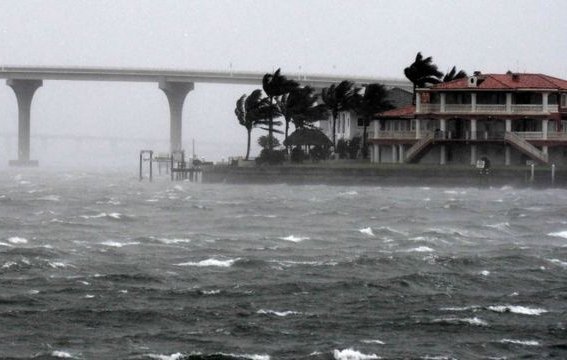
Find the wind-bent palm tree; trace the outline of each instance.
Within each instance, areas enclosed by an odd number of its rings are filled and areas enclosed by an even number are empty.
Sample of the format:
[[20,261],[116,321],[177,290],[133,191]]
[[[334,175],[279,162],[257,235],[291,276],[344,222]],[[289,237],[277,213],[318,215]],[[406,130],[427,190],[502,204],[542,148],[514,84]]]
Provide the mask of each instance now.
[[[268,73],[264,75],[262,83],[264,92],[267,94],[269,101],[269,105],[274,105],[274,98],[288,93],[295,88],[296,88],[300,85],[293,80],[289,80],[284,76],[280,74],[280,69],[277,69],[273,75]],[[270,113],[268,120],[268,135],[270,138],[273,137],[273,133],[274,121],[273,123],[274,114]],[[272,142],[269,142],[269,148],[270,152],[273,149]]]
[[437,65],[432,62],[432,57],[423,58],[422,54],[418,51],[414,62],[409,66],[404,69],[404,74],[413,84],[413,104],[415,104],[416,92],[416,87],[424,87],[430,84],[437,84],[441,82],[440,78],[444,75],[438,69]]
[[323,120],[328,118],[328,107],[324,104],[317,104],[317,100],[318,96],[313,88],[307,86],[303,87],[298,87],[276,99],[277,104],[280,111],[285,120],[285,141],[288,137],[290,123],[294,124],[296,129],[304,127],[307,125],[319,120]]
[[459,70],[457,73],[456,66],[453,66],[453,67],[450,71],[445,74],[442,80],[442,82],[447,82],[467,77],[467,73],[463,70]]
[[272,107],[269,103],[268,98],[262,97],[262,90],[258,89],[252,92],[248,97],[245,93],[238,99],[236,103],[235,113],[238,119],[239,123],[247,129],[248,136],[247,149],[245,160],[249,159],[251,140],[251,132],[254,127],[268,124],[267,119],[272,111]]
[[367,139],[367,128],[375,114],[394,108],[392,105],[387,99],[388,92],[382,84],[374,83],[366,86],[362,95],[358,93],[355,94],[355,110],[357,114],[363,117],[363,125],[362,148],[363,159],[367,157],[366,145]]
[[354,94],[360,90],[355,87],[353,82],[346,80],[344,80],[337,85],[333,84],[329,87],[323,89],[321,96],[323,101],[328,107],[332,116],[332,136],[333,146],[337,146],[336,137],[336,119],[339,112],[349,110],[354,107]]

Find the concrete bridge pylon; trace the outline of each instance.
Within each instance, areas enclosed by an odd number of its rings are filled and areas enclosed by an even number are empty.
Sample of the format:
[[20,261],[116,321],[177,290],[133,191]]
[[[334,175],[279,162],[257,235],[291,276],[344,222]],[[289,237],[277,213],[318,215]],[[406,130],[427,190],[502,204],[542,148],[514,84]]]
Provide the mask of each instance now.
[[16,166],[38,166],[38,161],[34,160],[30,160],[30,121],[31,105],[35,91],[43,85],[43,80],[6,79],[7,85],[11,87],[16,95],[18,107],[18,156],[17,160],[11,160],[9,165]]
[[185,99],[188,93],[194,89],[194,82],[189,82],[159,81],[159,87],[165,94],[168,100],[170,111],[170,149],[171,153],[182,150],[182,112]]

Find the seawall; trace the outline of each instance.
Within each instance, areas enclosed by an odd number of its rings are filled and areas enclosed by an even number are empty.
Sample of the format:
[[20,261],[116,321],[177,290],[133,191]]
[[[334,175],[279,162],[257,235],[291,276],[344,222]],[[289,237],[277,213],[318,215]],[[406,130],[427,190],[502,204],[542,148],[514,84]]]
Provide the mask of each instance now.
[[491,169],[487,175],[481,175],[479,170],[473,167],[459,166],[430,166],[416,165],[382,166],[368,164],[338,165],[312,164],[314,165],[249,166],[245,167],[231,166],[214,166],[203,169],[203,181],[209,183],[260,183],[264,184],[277,183],[302,184],[354,185],[395,186],[504,186],[508,185],[518,187],[534,186],[539,187],[567,187],[567,170],[557,169],[555,173],[555,180],[552,185],[550,167],[536,167],[534,174],[534,182],[530,181],[531,175],[529,167],[520,167],[508,168],[504,167]]

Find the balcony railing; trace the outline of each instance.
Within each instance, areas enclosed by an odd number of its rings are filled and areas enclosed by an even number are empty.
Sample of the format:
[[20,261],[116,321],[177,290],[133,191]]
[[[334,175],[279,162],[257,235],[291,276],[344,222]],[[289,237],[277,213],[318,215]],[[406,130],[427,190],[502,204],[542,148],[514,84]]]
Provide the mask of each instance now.
[[379,131],[379,132],[375,134],[374,138],[379,139],[416,139],[416,132],[414,131]]
[[[512,113],[516,114],[521,113],[552,113],[559,112],[559,105],[549,105],[545,106],[542,104],[514,104],[510,106],[510,112],[507,111],[507,105],[503,104],[476,104],[476,108],[473,110],[472,104],[445,104],[444,113]],[[440,104],[421,104],[419,113],[442,113]]]

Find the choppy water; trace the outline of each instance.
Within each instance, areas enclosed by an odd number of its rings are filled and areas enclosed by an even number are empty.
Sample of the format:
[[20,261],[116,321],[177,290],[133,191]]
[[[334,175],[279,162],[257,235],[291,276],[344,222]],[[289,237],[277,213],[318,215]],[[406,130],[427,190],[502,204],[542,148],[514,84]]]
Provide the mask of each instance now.
[[164,180],[140,183],[130,174],[49,174],[35,172],[2,172],[0,179],[0,353],[4,358],[151,359],[457,359],[567,358],[567,190],[531,190],[507,188],[480,190],[472,188],[293,186],[278,184],[263,186],[197,184]]

